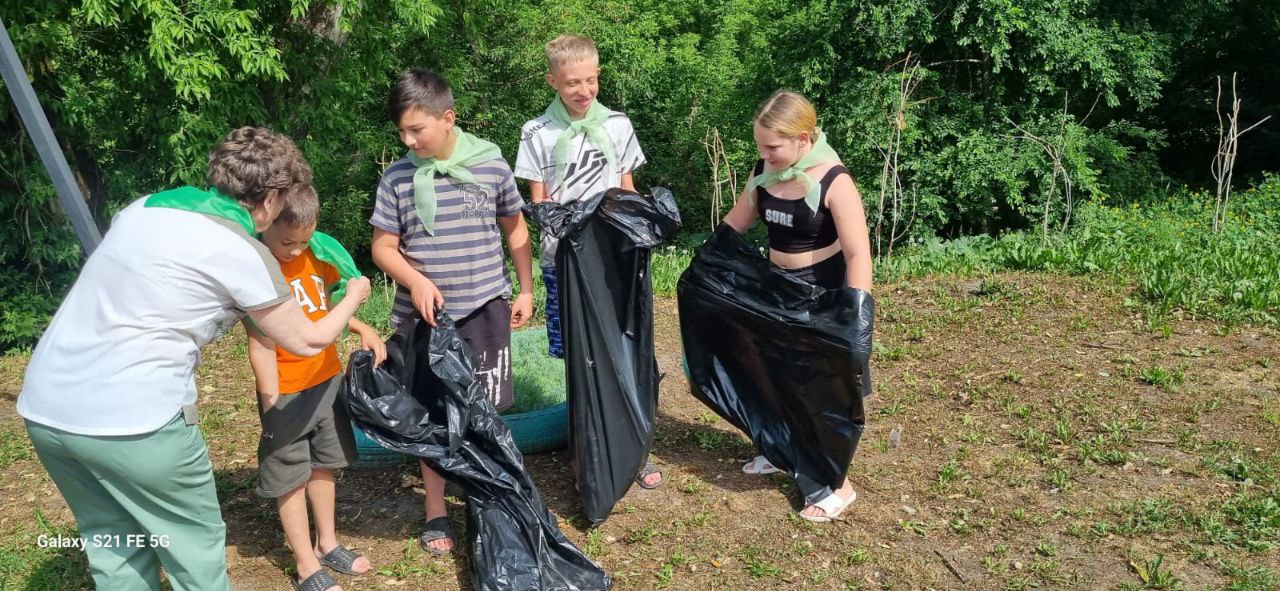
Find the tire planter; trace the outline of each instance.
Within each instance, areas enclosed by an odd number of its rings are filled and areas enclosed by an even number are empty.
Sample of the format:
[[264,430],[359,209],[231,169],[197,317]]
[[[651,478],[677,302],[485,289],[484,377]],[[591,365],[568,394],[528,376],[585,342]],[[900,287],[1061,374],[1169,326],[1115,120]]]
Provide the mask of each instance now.
[[502,417],[510,428],[513,438],[522,454],[533,454],[561,449],[567,446],[568,436],[568,414],[566,401],[550,407]]
[[[514,440],[522,454],[532,454],[562,449],[568,445],[568,414],[566,402],[560,402],[547,407],[514,414],[501,415],[509,427]],[[357,427],[353,424],[357,453],[357,459],[353,466],[359,468],[383,468],[416,463],[416,459],[411,456],[387,450],[370,439]],[[542,355],[546,354],[545,328],[538,327],[519,331],[512,334],[512,347],[541,347]],[[519,372],[521,368],[516,366],[512,371]],[[562,378],[559,383],[564,388]],[[518,390],[516,396],[521,396]]]

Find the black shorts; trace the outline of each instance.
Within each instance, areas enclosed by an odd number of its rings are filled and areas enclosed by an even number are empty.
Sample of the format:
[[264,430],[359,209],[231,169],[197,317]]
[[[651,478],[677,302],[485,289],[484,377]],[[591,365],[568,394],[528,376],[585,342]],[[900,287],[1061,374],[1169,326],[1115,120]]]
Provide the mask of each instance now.
[[830,290],[846,288],[846,276],[847,264],[842,253],[838,252],[829,258],[810,266],[792,269],[781,268],[787,273],[810,284]]
[[511,355],[510,305],[504,298],[495,298],[474,311],[463,319],[455,321],[456,332],[467,345],[473,357],[476,378],[486,396],[498,410],[503,410],[514,404],[513,393]]

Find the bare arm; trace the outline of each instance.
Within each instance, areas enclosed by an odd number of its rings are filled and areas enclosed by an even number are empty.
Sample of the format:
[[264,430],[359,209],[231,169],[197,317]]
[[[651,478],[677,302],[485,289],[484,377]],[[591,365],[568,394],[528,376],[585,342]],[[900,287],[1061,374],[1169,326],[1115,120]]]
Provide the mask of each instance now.
[[399,284],[409,289],[414,307],[428,324],[435,326],[435,309],[444,305],[443,295],[431,280],[412,267],[400,251],[400,235],[375,228],[372,245],[372,257],[376,265],[395,280]]
[[532,257],[528,228],[522,214],[518,212],[512,216],[499,216],[498,221],[507,239],[508,247],[515,269],[519,286],[519,290],[512,307],[510,323],[511,328],[517,328],[527,323],[533,312],[533,290]]
[[380,365],[386,357],[386,347],[385,343],[377,332],[372,327],[353,317],[348,322],[348,328],[354,333],[358,335],[361,341],[361,348],[371,351],[374,355],[375,362],[375,366]]
[[275,344],[270,338],[250,326],[248,322],[243,323],[248,339],[248,356],[255,379],[257,392],[262,404],[263,412],[272,407],[279,394],[279,379],[276,358]]
[[[745,234],[758,218],[758,214],[753,191],[744,189],[737,202],[723,220],[740,234]],[[748,186],[755,174],[747,178]]]
[[347,297],[331,309],[326,316],[314,322],[307,317],[295,300],[291,298],[274,306],[249,312],[249,316],[260,329],[278,345],[293,354],[304,357],[314,356],[338,338],[349,320],[369,294],[369,280],[363,276],[348,280]]
[[633,176],[631,172],[627,172],[621,176],[620,184],[621,188],[630,191],[636,191],[634,184]]
[[833,216],[841,249],[846,260],[847,270],[846,282],[849,286],[870,292],[872,285],[872,261],[869,242],[869,235],[863,206],[858,189],[850,176],[842,174],[835,179],[826,197],[828,206]]
[[533,181],[529,181],[530,198],[532,203],[541,203],[547,199],[545,187],[544,183]]

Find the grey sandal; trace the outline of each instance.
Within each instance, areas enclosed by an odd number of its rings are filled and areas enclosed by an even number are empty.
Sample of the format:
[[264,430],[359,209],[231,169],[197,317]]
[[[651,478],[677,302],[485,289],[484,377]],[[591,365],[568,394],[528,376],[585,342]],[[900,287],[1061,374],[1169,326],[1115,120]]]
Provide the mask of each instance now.
[[430,542],[445,539],[452,541],[456,549],[456,536],[449,517],[445,515],[426,521],[425,528],[419,538],[420,547],[431,556],[441,557],[449,555],[452,550],[443,550],[429,546]]
[[295,577],[289,577],[293,587],[296,591],[326,591],[339,585],[326,571],[322,569],[317,571],[304,580],[300,581]]
[[[653,463],[647,463],[637,475],[634,482],[643,489],[648,490],[656,489],[665,483],[665,475]],[[658,474],[660,478],[656,483],[650,485],[644,481],[653,474]]]
[[362,557],[362,555],[351,550],[340,544],[318,560],[323,565],[341,573],[354,576],[359,576],[366,573],[357,572],[352,569],[353,565],[356,560]]

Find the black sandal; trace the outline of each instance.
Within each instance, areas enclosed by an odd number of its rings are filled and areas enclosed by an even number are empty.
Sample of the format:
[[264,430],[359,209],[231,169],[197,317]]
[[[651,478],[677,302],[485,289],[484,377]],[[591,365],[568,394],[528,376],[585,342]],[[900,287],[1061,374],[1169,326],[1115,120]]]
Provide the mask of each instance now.
[[354,571],[352,567],[355,561],[363,556],[351,550],[340,544],[332,550],[320,558],[319,562],[323,565],[343,574],[354,576],[359,576],[366,573]]
[[424,530],[419,538],[420,547],[431,556],[441,557],[449,555],[452,550],[443,550],[429,546],[430,542],[447,539],[453,542],[455,549],[457,545],[456,537],[449,517],[445,515],[427,521]]
[[[652,463],[647,463],[636,476],[635,481],[637,485],[646,490],[652,490],[657,488],[665,482],[665,478],[662,472]],[[645,482],[646,478],[654,474],[658,474],[661,478],[655,483],[650,485]]]
[[296,591],[326,591],[339,585],[325,570],[318,570],[306,579],[301,581],[296,577],[289,577],[293,587]]

